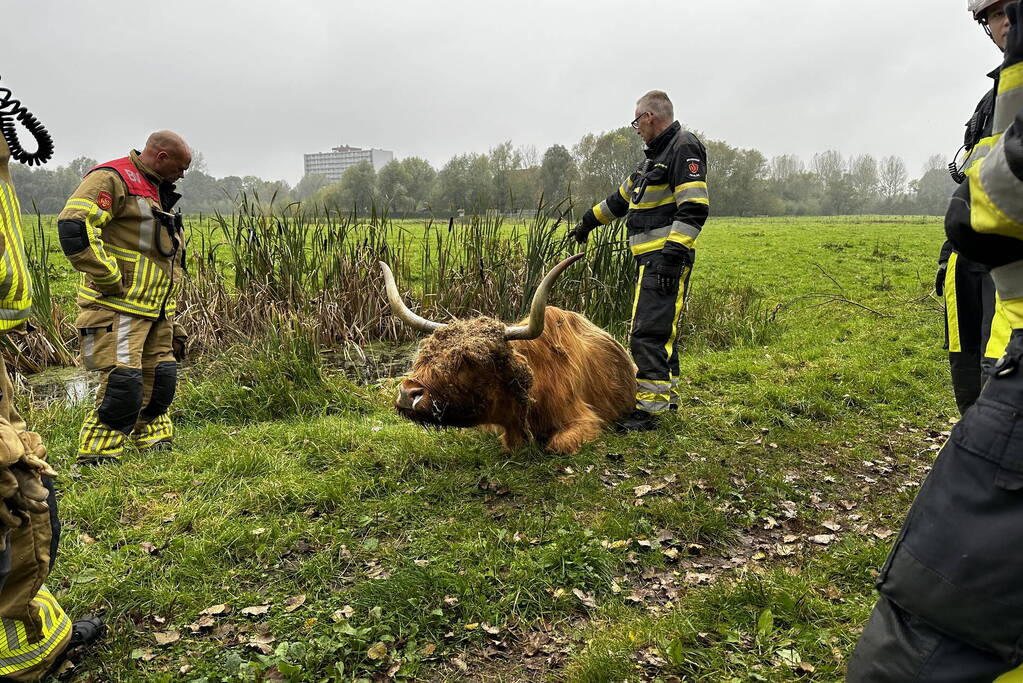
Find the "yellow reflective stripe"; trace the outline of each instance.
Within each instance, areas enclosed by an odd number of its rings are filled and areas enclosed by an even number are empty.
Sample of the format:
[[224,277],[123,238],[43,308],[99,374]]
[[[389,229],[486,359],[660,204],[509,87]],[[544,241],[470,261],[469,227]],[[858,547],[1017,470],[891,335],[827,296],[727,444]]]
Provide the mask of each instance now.
[[958,322],[958,312],[956,282],[956,272],[959,255],[955,252],[951,252],[946,268],[944,292],[945,296],[946,316],[948,328],[948,352],[957,353],[962,351],[960,334]]
[[99,303],[107,308],[131,314],[154,319],[158,317],[160,311],[159,307],[145,307],[126,301],[122,298],[116,297],[105,296],[101,293],[85,286],[79,286],[78,291],[78,296],[85,300]]
[[611,215],[609,210],[605,211],[608,207],[606,201],[602,201],[601,203],[593,207],[594,214],[598,221],[603,225],[607,224],[612,220],[613,216]]
[[0,275],[0,282],[4,281],[9,277],[11,281],[10,288],[7,293],[11,295],[10,304],[21,309],[28,309],[31,305],[31,283],[25,262],[22,229],[20,217],[20,207],[12,186],[5,183],[0,183],[3,190],[0,194],[0,200],[3,204],[2,209],[9,220],[3,222],[8,229],[4,234],[8,241],[7,254],[11,261],[11,270],[8,271],[6,259],[0,259],[3,264],[3,271]]
[[111,244],[105,245],[105,249],[119,258],[125,260],[135,262],[139,261],[140,255],[138,252]]
[[676,302],[670,337],[665,346],[668,358],[671,358],[672,352],[677,339],[680,316],[685,302],[685,298],[686,279],[692,267],[685,267],[682,272],[679,282],[679,287]]
[[994,683],[1023,683],[1023,665],[1006,673],[997,678]]
[[1023,87],[1023,63],[1018,63],[1001,70],[998,77],[999,79],[998,94],[1000,95],[1011,90]]
[[[628,190],[624,182],[618,189],[620,197],[626,201],[629,201],[629,197]],[[631,180],[627,181],[630,188],[631,188]]]
[[71,632],[72,624],[53,596],[47,591],[40,590],[35,599],[43,625],[43,636],[40,641],[28,642],[24,624],[20,620],[4,619],[5,630],[9,623],[12,622],[19,642],[24,644],[14,648],[0,648],[0,675],[6,676],[31,669],[51,656],[58,646],[62,645]]
[[667,241],[667,237],[662,237],[650,241],[637,244],[631,246],[631,252],[635,255],[645,254],[662,248]]
[[630,201],[630,209],[634,210],[638,210],[648,209],[675,203],[674,197],[669,185],[664,184],[646,186],[640,203],[635,203]]
[[1016,299],[1009,299],[1002,302],[1002,309],[1007,320],[1012,329],[1019,329],[1023,328],[1023,297]]
[[655,403],[656,402],[668,402],[670,399],[670,392],[659,393],[645,392],[639,391],[636,395],[637,400],[645,402]]
[[691,236],[681,233],[672,231],[666,238],[666,242],[672,242],[680,244],[690,249],[695,248],[695,240]]
[[680,205],[686,203],[693,203],[709,205],[709,196],[707,184],[703,181],[696,181],[685,183],[675,188],[674,194],[676,203]]
[[970,219],[972,228],[978,233],[989,234],[994,234],[1023,239],[1023,223],[1009,217],[992,199],[985,190],[981,178],[981,173],[992,160],[996,154],[1001,154],[1000,150],[994,150],[982,162],[967,170],[967,174],[970,184]]
[[639,271],[635,287],[634,298],[630,321],[630,335],[632,326],[633,327],[636,315],[643,277],[646,265],[641,265]]
[[991,321],[989,338],[985,350],[985,358],[997,359],[1004,355],[1012,330],[1012,326],[1007,315],[1000,297],[996,292],[995,307]]
[[[98,231],[109,219],[109,215],[93,203],[85,220],[90,250],[97,261],[109,271],[108,275],[102,277],[103,282],[108,282],[115,273],[116,279],[120,277],[119,269],[114,258],[106,253],[103,242]],[[105,220],[101,218],[107,216]]]

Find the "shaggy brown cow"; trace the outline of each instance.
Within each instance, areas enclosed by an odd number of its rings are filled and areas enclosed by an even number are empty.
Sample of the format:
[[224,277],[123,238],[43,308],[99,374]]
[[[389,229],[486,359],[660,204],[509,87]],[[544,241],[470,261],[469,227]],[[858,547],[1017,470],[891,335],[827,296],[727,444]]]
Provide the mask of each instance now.
[[577,313],[545,306],[554,279],[583,255],[578,254],[557,265],[545,277],[534,295],[529,317],[513,328],[487,317],[442,324],[427,320],[410,311],[402,301],[389,268],[381,262],[388,298],[395,315],[418,330],[434,333],[422,342],[409,376],[401,383],[395,407],[400,414],[418,423],[437,426],[464,427],[480,426],[501,435],[506,450],[518,449],[526,440],[533,440],[551,451],[568,454],[576,452],[582,444],[596,439],[604,425],[633,410],[636,390],[635,368],[625,350],[608,334]]

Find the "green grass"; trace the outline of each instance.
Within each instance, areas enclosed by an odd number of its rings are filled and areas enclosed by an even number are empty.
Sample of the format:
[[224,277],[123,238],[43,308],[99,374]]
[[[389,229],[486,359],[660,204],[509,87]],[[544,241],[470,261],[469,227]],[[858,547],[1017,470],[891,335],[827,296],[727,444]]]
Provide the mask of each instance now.
[[[406,679],[729,680],[841,680],[846,660],[873,601],[872,578],[900,521],[955,411],[941,347],[942,317],[929,292],[942,231],[936,219],[712,219],[701,237],[682,372],[686,384],[681,409],[658,433],[603,437],[574,456],[500,452],[496,438],[474,431],[426,431],[398,419],[389,408],[394,382],[360,387],[319,360],[299,330],[229,349],[189,367],[174,408],[179,433],[174,453],[127,454],[119,466],[75,471],[72,462],[81,410],[55,406],[29,412],[59,471],[64,538],[50,586],[73,615],[104,609],[113,631],[104,646],[79,666],[77,680],[130,681],[343,680],[387,674]],[[202,610],[220,603],[231,609],[200,623]],[[158,646],[154,632],[178,631],[178,641]],[[269,604],[266,614],[245,616],[241,609]],[[825,546],[807,540],[824,533],[838,537]],[[289,612],[287,600],[300,594],[306,601]],[[639,485],[655,489],[637,499]]]

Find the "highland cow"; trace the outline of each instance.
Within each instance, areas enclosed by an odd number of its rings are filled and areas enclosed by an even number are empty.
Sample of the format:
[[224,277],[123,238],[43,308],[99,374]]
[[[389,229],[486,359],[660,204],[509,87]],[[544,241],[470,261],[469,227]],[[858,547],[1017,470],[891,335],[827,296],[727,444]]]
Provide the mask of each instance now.
[[635,368],[626,352],[610,335],[577,313],[545,305],[555,278],[583,255],[577,254],[554,267],[544,278],[534,295],[529,316],[513,328],[487,317],[442,324],[419,317],[404,305],[388,265],[381,263],[389,301],[396,316],[414,328],[433,334],[422,342],[409,376],[401,382],[395,408],[402,416],[421,424],[442,427],[480,427],[500,434],[505,450],[515,450],[530,440],[554,452],[570,454],[598,436],[604,426],[631,412],[636,391]]

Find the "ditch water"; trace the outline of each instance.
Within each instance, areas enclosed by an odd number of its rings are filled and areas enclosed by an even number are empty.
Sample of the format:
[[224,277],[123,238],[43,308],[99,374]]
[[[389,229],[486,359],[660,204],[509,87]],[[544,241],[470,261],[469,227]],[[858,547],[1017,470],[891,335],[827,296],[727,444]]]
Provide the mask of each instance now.
[[59,401],[74,406],[91,401],[98,386],[99,375],[77,367],[69,368],[49,368],[41,372],[26,376],[20,378],[27,387],[31,402],[37,406],[44,407]]

